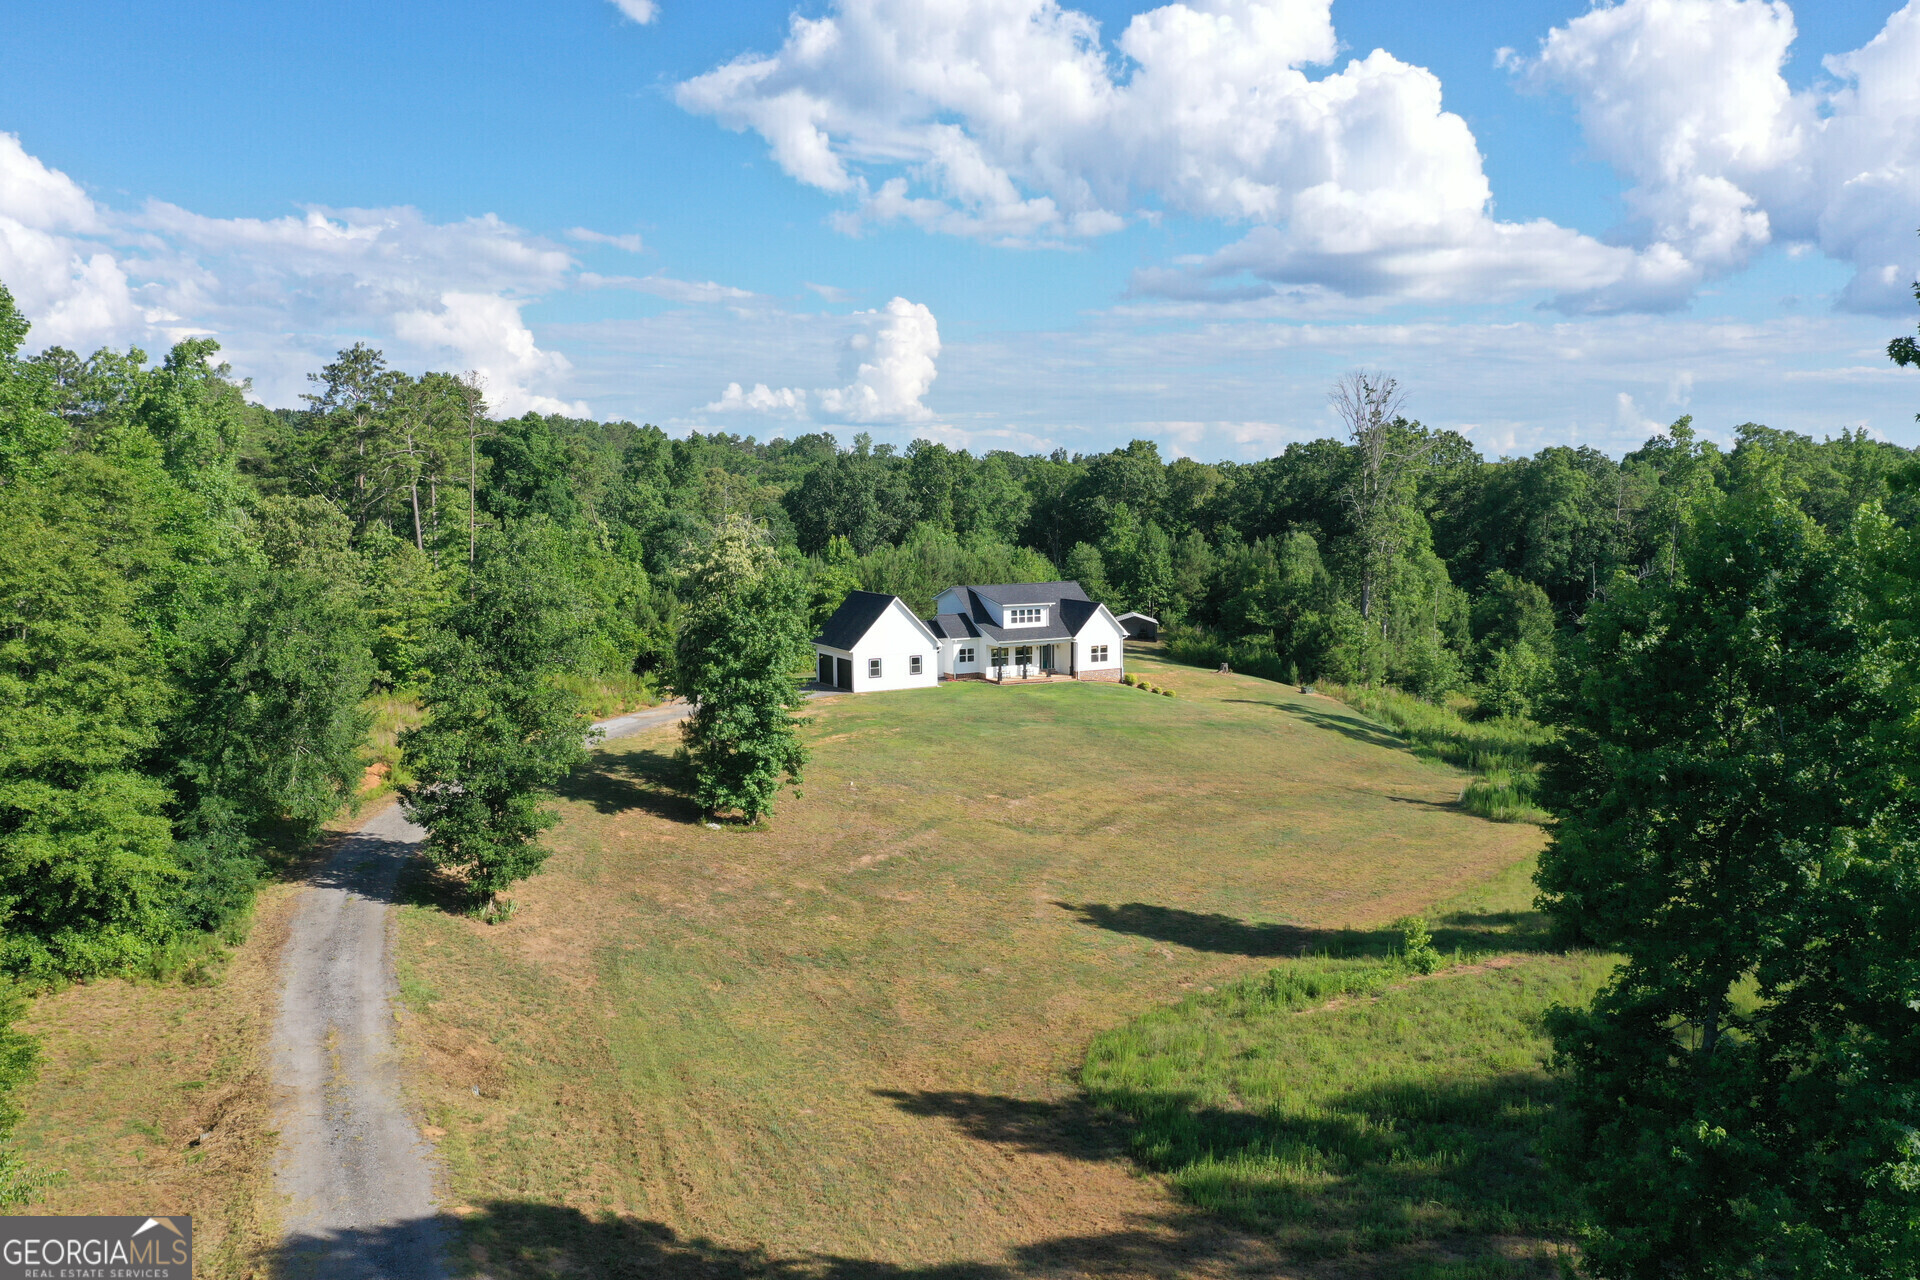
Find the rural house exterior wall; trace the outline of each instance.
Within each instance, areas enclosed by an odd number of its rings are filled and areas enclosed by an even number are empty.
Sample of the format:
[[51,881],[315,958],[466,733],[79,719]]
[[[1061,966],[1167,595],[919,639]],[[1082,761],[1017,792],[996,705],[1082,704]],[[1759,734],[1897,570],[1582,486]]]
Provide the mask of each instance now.
[[[1082,679],[1119,681],[1124,671],[1125,631],[1112,618],[1107,610],[1101,609],[1086,621],[1074,643],[1075,649],[1074,657],[1076,674]],[[1090,656],[1093,647],[1102,644],[1108,647],[1108,657],[1105,663],[1095,663]]]
[[[986,671],[988,662],[988,642],[984,639],[949,639],[942,640],[940,648],[940,671],[942,675],[957,676],[977,675]],[[974,656],[971,663],[962,663],[957,660],[957,656],[962,649],[970,649]]]
[[[902,602],[896,598],[872,625],[851,651],[839,651],[816,645],[819,652],[838,654],[844,652],[853,659],[853,692],[870,692],[935,686],[938,682],[939,656],[936,644]],[[868,676],[869,660],[878,658],[882,664],[882,676],[876,681]],[[921,675],[910,675],[911,657],[917,654],[923,659]]]

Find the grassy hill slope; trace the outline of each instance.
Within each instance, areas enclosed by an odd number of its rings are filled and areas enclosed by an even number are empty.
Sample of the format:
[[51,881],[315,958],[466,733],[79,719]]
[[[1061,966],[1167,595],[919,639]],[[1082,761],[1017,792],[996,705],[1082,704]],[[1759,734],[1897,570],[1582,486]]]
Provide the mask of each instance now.
[[547,872],[518,891],[519,913],[495,928],[419,906],[403,913],[399,948],[416,1087],[448,1161],[476,1267],[501,1276],[582,1268],[590,1274],[812,1275],[1197,1274],[1272,1263],[1264,1243],[1195,1213],[1125,1160],[1127,1126],[1085,1104],[1074,1075],[1089,1040],[1146,1009],[1213,988],[1485,882],[1531,857],[1541,837],[1534,826],[1490,824],[1455,809],[1464,776],[1413,757],[1378,726],[1330,699],[1138,658],[1175,699],[1092,683],[1004,689],[968,684],[815,703],[807,786],[763,831],[709,830],[670,789],[672,732],[613,744],[573,786]]

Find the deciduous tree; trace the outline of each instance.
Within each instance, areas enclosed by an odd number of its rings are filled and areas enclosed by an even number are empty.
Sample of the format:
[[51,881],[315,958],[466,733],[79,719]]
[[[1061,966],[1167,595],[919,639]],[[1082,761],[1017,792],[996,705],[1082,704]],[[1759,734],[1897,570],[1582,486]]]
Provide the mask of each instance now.
[[697,801],[705,812],[736,811],[751,823],[767,815],[782,784],[797,784],[806,756],[793,712],[805,700],[801,687],[811,655],[806,585],[797,569],[779,556],[755,527],[741,519],[722,525],[703,557],[692,566],[687,583],[689,605],[681,624],[671,681],[674,692],[695,704],[684,730]]
[[1898,653],[1871,623],[1875,592],[1863,544],[1830,537],[1760,473],[1738,494],[1698,499],[1686,536],[1670,538],[1671,563],[1637,581],[1621,575],[1587,617],[1559,714],[1563,746],[1548,771],[1544,796],[1558,817],[1539,875],[1543,905],[1569,933],[1626,958],[1589,1010],[1559,1010],[1551,1023],[1579,1132],[1575,1147],[1597,1220],[1588,1258],[1607,1277],[1913,1276],[1920,1265],[1920,1024],[1920,847],[1914,823],[1912,709],[1902,701]]
[[586,650],[591,624],[590,605],[564,571],[551,526],[535,521],[482,536],[468,594],[458,602],[426,654],[431,677],[423,702],[427,719],[400,739],[416,781],[401,791],[410,816],[427,830],[426,852],[436,864],[462,872],[475,907],[495,905],[509,885],[535,873],[549,854],[536,838],[556,820],[546,803],[558,783],[586,757],[582,738],[589,724],[577,697],[557,679],[574,668]]

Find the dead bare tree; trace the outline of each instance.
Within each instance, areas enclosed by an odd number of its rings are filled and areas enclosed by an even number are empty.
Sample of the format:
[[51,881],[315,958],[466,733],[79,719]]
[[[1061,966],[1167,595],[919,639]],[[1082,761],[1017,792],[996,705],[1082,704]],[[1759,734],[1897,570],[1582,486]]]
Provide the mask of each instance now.
[[1383,594],[1382,587],[1400,547],[1406,483],[1431,457],[1436,445],[1406,430],[1401,412],[1405,398],[1393,377],[1358,370],[1343,376],[1329,394],[1329,401],[1349,431],[1350,440],[1357,453],[1356,473],[1343,493],[1360,545],[1360,605],[1363,619],[1372,623]]
[[464,393],[469,449],[469,568],[474,564],[477,545],[477,442],[487,409],[484,396],[485,378],[478,371],[470,370],[463,375],[460,384]]

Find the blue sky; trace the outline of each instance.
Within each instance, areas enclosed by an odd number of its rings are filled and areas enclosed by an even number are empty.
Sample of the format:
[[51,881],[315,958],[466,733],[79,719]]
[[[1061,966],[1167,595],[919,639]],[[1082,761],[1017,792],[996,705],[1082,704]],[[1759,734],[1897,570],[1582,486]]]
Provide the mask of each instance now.
[[1620,5],[1193,0],[1165,7],[1030,0],[824,0],[787,4],[566,0],[545,4],[197,4],[156,23],[150,5],[0,3],[0,275],[39,324],[30,342],[162,346],[187,333],[212,333],[266,403],[289,403],[327,352],[363,338],[408,367],[480,368],[501,410],[555,409],[764,436],[816,429],[991,447],[1099,449],[1142,435],[1196,457],[1256,457],[1332,429],[1324,391],[1353,366],[1394,372],[1422,420],[1464,430],[1489,454],[1584,442],[1618,453],[1682,412],[1719,437],[1749,419],[1820,435],[1854,425],[1919,445],[1920,379],[1886,365],[1884,344],[1920,319],[1910,293],[1920,251],[1920,12],[1886,3],[1767,4],[1762,0],[1625,0]]

